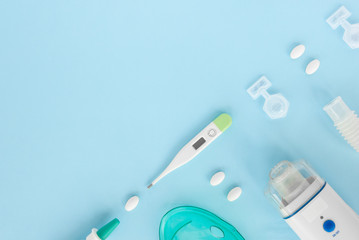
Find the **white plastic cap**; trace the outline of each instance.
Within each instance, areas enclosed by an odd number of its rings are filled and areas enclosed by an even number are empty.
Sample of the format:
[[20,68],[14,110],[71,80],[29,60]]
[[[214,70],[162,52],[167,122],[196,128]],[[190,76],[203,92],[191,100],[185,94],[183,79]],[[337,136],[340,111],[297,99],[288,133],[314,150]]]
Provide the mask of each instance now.
[[351,16],[351,13],[343,6],[341,6],[336,12],[327,19],[327,23],[331,26],[332,29],[335,29],[342,24],[343,20],[344,20]]
[[90,234],[90,235],[87,236],[86,240],[102,240],[98,237],[97,232],[98,230],[94,228]]
[[331,102],[323,108],[332,120],[333,120],[334,124],[335,124],[339,123],[343,121],[347,118],[352,115],[352,111],[344,102],[340,96],[336,98]]

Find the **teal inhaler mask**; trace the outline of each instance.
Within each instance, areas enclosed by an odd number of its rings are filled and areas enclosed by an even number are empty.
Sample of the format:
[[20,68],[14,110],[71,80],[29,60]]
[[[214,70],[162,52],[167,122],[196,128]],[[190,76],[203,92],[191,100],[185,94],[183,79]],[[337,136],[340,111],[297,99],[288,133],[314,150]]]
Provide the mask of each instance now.
[[212,213],[200,208],[184,206],[186,207],[178,207],[173,209],[163,216],[160,226],[160,240],[244,240],[240,233],[231,225]]

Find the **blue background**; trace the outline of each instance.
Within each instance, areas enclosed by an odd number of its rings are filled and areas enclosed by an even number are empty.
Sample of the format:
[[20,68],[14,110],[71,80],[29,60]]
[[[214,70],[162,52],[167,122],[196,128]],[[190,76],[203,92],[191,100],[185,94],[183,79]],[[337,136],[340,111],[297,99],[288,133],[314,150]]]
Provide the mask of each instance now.
[[[342,138],[322,108],[339,94],[350,108],[359,112],[359,49],[351,50],[342,39],[343,29],[333,31],[325,21],[343,3],[353,14],[349,22],[359,22],[359,2],[355,0],[338,1],[328,0],[313,1],[309,0],[246,1],[240,0],[125,1],[73,0],[54,1],[42,0],[1,0],[0,5],[0,229],[2,239],[56,240],[85,239],[92,227],[100,227],[114,217],[119,217],[122,223],[109,239],[158,239],[158,230],[161,217],[175,206],[192,205],[208,209],[231,223],[248,239],[298,239],[263,194],[270,169],[281,160],[306,159],[332,186],[355,211],[359,213],[359,155]],[[164,168],[181,147],[221,112],[227,112],[234,118],[232,127],[190,163],[168,176],[149,191],[145,188]],[[263,99],[252,100],[245,90],[264,73],[273,83],[270,93],[281,92],[291,103],[287,119],[272,120],[262,111]],[[224,170],[228,176],[221,185],[214,188],[209,185],[209,177],[218,169]],[[306,53],[298,60],[291,60],[288,53],[297,42],[307,45]],[[125,212],[124,203],[133,193],[142,197],[138,208],[130,213]],[[313,57],[321,60],[320,70],[312,76],[304,75],[305,66]],[[231,203],[226,200],[226,193],[235,185],[242,186],[243,193],[239,200]]]

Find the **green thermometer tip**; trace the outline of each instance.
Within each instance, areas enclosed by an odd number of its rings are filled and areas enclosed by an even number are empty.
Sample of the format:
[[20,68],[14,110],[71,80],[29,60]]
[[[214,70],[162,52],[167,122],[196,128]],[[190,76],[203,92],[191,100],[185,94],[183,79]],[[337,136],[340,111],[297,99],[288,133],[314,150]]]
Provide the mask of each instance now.
[[224,132],[232,123],[232,119],[230,115],[225,113],[223,113],[220,115],[213,121],[215,124],[220,130],[220,131]]

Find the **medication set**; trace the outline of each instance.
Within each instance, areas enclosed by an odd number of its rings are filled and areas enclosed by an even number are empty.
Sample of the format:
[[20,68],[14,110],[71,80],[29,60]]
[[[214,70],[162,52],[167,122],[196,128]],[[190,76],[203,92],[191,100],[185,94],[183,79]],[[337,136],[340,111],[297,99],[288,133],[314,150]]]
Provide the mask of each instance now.
[[[269,171],[269,180],[265,195],[279,212],[283,219],[301,240],[327,240],[332,239],[343,240],[359,240],[359,215],[335,192],[333,188],[310,167],[308,163],[304,161],[292,162],[285,160],[280,162]],[[245,239],[236,228],[216,215],[204,209],[192,206],[178,206],[165,214],[159,224],[159,240],[208,240],[212,239],[237,240]],[[182,148],[163,171],[146,188],[156,190],[156,184],[171,172],[183,166],[192,160],[231,126],[232,122],[231,116],[225,112],[218,116],[189,141]],[[359,151],[359,119],[355,112],[349,108],[339,95],[323,108],[339,132],[354,150]],[[246,93],[253,99],[263,103],[263,110],[269,118],[274,120],[285,118],[289,112],[290,102],[280,93],[271,94],[272,82],[265,76],[261,76],[257,81],[250,83]],[[348,46],[353,49],[359,48],[359,24],[350,24],[347,19],[352,15],[343,5],[331,15],[326,21],[332,29],[336,29],[340,26],[344,28],[344,34],[343,39]],[[233,180],[227,176],[222,166],[218,166],[209,179],[209,185],[213,186],[213,191],[217,191],[224,186],[229,187],[228,183],[233,184]],[[94,228],[86,240],[105,240],[119,224],[117,217],[99,230]],[[241,197],[242,187],[232,185],[223,198],[228,200],[231,204]],[[304,44],[297,43],[289,53],[289,57],[295,61],[302,57],[308,50]],[[312,58],[307,64],[304,72],[310,76],[319,70],[321,60]],[[132,195],[125,204],[126,213],[136,209],[140,202],[140,196]],[[280,86],[275,86],[278,90],[282,93]],[[271,79],[275,85],[275,79]]]

